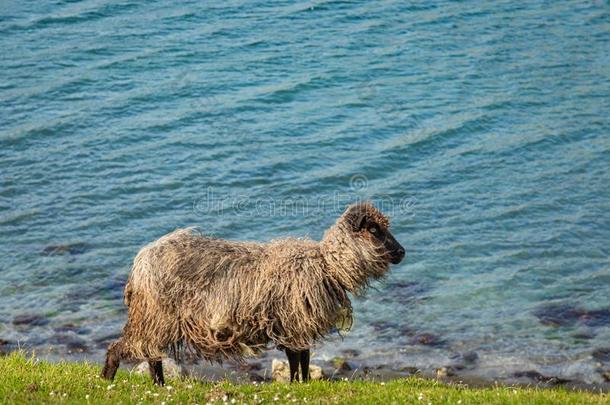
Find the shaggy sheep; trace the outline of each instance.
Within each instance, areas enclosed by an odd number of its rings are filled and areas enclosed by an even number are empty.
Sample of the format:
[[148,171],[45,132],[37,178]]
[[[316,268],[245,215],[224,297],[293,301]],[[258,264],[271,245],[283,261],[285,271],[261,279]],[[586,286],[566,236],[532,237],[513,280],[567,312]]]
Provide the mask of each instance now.
[[370,281],[381,277],[388,271],[390,263],[398,264],[406,252],[388,230],[389,220],[369,202],[350,205],[319,242],[306,239],[286,239],[262,243],[230,241],[205,237],[191,229],[176,230],[143,248],[135,258],[131,274],[125,288],[124,300],[128,308],[128,318],[121,337],[109,346],[102,377],[113,380],[121,359],[147,359],[154,383],[164,384],[161,360],[170,353],[177,357],[184,350],[212,362],[230,358],[239,360],[258,353],[272,343],[286,351],[289,360],[292,380],[298,377],[299,363],[303,381],[308,379],[309,349],[338,323],[351,318],[351,303],[347,293],[362,294]]

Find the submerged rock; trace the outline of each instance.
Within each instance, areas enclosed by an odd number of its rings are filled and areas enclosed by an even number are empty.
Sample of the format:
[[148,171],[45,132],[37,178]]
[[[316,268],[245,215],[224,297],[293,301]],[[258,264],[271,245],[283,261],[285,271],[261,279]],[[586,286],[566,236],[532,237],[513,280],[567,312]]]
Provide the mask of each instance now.
[[74,341],[66,344],[66,348],[68,349],[68,353],[88,353],[89,351],[89,347],[83,342]]
[[357,357],[361,355],[361,352],[355,349],[345,349],[340,352],[347,358],[353,358]]
[[377,320],[379,321],[374,321],[370,324],[376,333],[376,340],[387,341],[394,339],[398,335],[398,331],[399,327],[398,323],[381,320]]
[[46,246],[41,253],[41,255],[46,256],[65,255],[63,254],[76,255],[81,254],[86,252],[90,248],[88,244],[82,243],[73,243],[75,244],[70,244],[52,245]]
[[595,349],[592,353],[592,357],[597,360],[603,362],[610,362],[610,348],[597,348],[599,349]]
[[[164,378],[176,379],[189,376],[185,369],[178,364],[171,358],[164,358],[162,361],[163,372]],[[142,374],[147,375],[150,373],[149,366],[147,361],[143,361],[136,366],[132,371],[137,374]]]
[[586,325],[592,327],[599,327],[606,326],[610,325],[610,309],[598,309],[600,310],[584,311],[579,318],[579,321],[583,322]]
[[477,362],[479,358],[478,354],[474,351],[468,351],[470,352],[463,353],[461,357],[463,360],[465,362],[469,364],[473,364]]
[[561,327],[572,326],[579,323],[592,327],[598,327],[610,325],[610,309],[606,309],[588,310],[577,307],[571,304],[562,303],[560,304],[550,304],[541,306],[534,311],[534,315],[538,318],[541,323],[548,326]]
[[13,345],[11,341],[4,339],[0,338],[0,356],[8,354],[10,351],[9,347],[10,348]]
[[90,330],[86,328],[81,327],[72,323],[67,323],[53,328],[54,331],[60,333],[73,332],[80,335],[86,334],[90,333]]
[[529,370],[527,371],[515,372],[512,377],[519,378],[525,378],[533,380],[537,382],[553,385],[557,385],[564,384],[570,382],[570,380],[565,379],[558,377],[546,376],[534,370]]
[[411,375],[421,374],[421,370],[417,367],[413,366],[405,366],[398,369],[399,372],[405,372]]
[[[273,381],[282,382],[286,383],[290,382],[290,371],[288,362],[273,358],[272,363],[272,377]],[[324,377],[323,373],[322,368],[314,364],[310,364],[309,371],[311,380],[320,380]]]
[[581,313],[577,308],[569,304],[549,304],[538,308],[534,311],[534,315],[538,318],[541,323],[545,325],[558,327],[559,326],[569,326],[574,324],[579,317]]
[[16,315],[13,319],[12,324],[18,326],[22,325],[39,326],[43,326],[48,324],[49,320],[42,315],[36,314],[22,314]]
[[450,366],[457,370],[471,369],[476,367],[476,363],[478,362],[479,357],[477,353],[473,351],[469,351],[464,353],[456,353],[450,357],[453,361]]
[[66,333],[60,333],[51,337],[48,341],[48,343],[59,345],[64,345],[69,353],[82,353],[89,352],[89,348],[84,340],[75,335]]
[[332,365],[337,372],[344,372],[352,370],[354,367],[344,358],[338,357],[336,357],[331,360]]
[[445,342],[438,336],[431,333],[417,333],[411,340],[412,344],[417,344],[436,347],[444,345]]
[[118,332],[114,333],[113,333],[97,337],[93,339],[96,343],[98,348],[107,349],[110,343],[119,338],[122,335]]
[[385,332],[389,330],[398,330],[398,324],[396,323],[381,320],[379,321],[374,321],[370,324],[373,329],[377,332]]
[[63,308],[67,310],[74,310],[78,311],[81,305],[85,305],[101,297],[109,299],[122,301],[124,293],[124,289],[127,281],[127,274],[119,274],[101,282],[91,282],[82,284],[72,288],[64,294]]
[[581,332],[577,332],[571,335],[574,339],[581,340],[590,340],[594,338],[595,336],[595,334],[593,332],[589,331],[579,331]]
[[398,303],[401,307],[409,306],[427,299],[426,293],[430,291],[430,286],[414,281],[390,281],[384,288],[383,294],[379,296],[378,300],[385,303],[390,303],[394,305]]

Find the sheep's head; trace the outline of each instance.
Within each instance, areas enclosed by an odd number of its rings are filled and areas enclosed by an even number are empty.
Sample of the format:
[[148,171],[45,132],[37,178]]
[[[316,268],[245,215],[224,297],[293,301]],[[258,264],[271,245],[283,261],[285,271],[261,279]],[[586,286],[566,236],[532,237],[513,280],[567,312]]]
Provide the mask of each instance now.
[[351,205],[345,212],[343,217],[351,226],[355,238],[360,239],[368,249],[373,249],[375,253],[390,263],[397,264],[401,262],[405,255],[405,250],[389,231],[389,219],[371,204],[366,202]]
[[388,270],[390,264],[398,264],[405,257],[405,250],[389,231],[389,221],[381,212],[370,203],[363,202],[349,206],[334,226],[327,231],[322,241],[322,248],[326,258],[336,276],[347,290],[354,292],[362,291],[368,284],[369,277],[375,279],[384,276]]

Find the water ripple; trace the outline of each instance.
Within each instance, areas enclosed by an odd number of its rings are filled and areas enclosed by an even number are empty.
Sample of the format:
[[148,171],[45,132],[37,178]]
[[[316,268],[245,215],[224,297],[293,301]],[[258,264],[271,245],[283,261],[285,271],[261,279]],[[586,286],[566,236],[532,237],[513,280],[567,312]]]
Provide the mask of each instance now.
[[[179,226],[199,224],[218,237],[264,240],[283,235],[321,236],[345,203],[359,199],[382,201],[390,212],[393,232],[407,248],[407,259],[368,300],[355,302],[358,326],[343,342],[320,348],[328,356],[353,347],[366,347],[362,357],[422,365],[448,358],[452,351],[478,351],[481,374],[507,375],[510,364],[529,364],[598,381],[589,352],[608,343],[606,320],[609,258],[609,103],[607,6],[603,2],[538,4],[429,2],[420,4],[384,0],[380,2],[315,1],[296,4],[231,2],[226,4],[87,1],[7,4],[0,18],[0,71],[0,302],[0,329],[4,338],[44,345],[54,327],[68,321],[90,329],[89,342],[102,341],[119,329],[125,315],[120,295],[131,261],[140,246]],[[578,331],[539,322],[559,316],[543,312],[565,301],[574,302],[574,313],[591,312],[595,322],[573,321]],[[311,210],[297,215],[257,215],[256,203],[277,204],[303,200]],[[49,326],[14,327],[15,308],[25,307],[50,320]],[[571,369],[560,362],[553,369],[544,358],[585,358]],[[435,336],[438,347],[424,347],[414,336]],[[355,189],[349,184],[354,175],[362,176],[364,187]],[[88,246],[81,254],[69,246]]]

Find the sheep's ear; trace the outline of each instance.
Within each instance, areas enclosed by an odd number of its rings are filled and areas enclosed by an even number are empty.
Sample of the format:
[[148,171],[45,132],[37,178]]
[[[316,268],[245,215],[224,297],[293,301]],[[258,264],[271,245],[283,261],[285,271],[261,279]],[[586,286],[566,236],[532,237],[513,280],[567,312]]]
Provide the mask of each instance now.
[[358,213],[355,223],[355,231],[361,231],[366,225],[366,213],[362,212],[363,213]]

